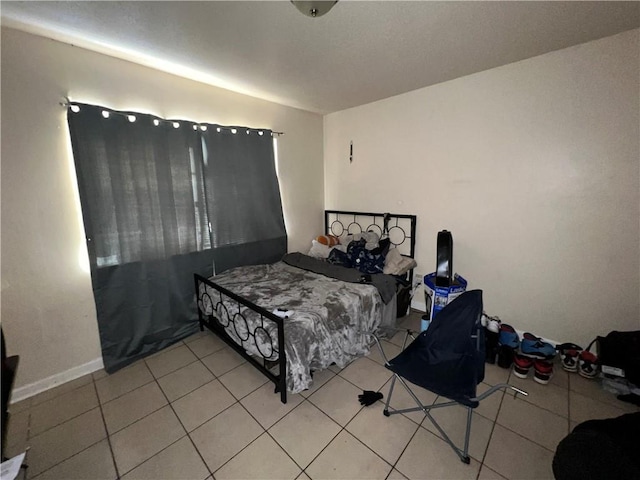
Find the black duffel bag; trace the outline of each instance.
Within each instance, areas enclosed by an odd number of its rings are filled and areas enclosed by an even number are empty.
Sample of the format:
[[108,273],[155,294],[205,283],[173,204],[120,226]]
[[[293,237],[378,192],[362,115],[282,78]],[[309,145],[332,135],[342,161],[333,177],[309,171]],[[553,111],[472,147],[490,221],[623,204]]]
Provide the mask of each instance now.
[[612,331],[604,337],[597,337],[599,363],[601,365],[613,367],[624,370],[626,380],[640,387],[640,330],[623,332],[617,331]]

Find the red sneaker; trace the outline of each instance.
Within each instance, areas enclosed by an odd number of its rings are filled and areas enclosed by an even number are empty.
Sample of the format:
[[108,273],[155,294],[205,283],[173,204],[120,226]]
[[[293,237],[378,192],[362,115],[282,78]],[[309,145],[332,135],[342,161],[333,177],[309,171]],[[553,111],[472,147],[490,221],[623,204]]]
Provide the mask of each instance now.
[[580,353],[583,349],[578,345],[570,342],[555,346],[560,354],[561,358],[561,364],[563,369],[570,372],[577,372],[579,364],[579,357]]
[[553,363],[548,361],[542,360],[534,360],[534,381],[544,385],[548,384],[553,374]]
[[514,356],[513,365],[513,372],[517,377],[522,378],[527,378],[529,370],[534,363],[533,359],[516,353]]
[[587,350],[580,352],[579,357],[579,368],[578,373],[582,376],[586,378],[592,379],[596,377],[598,372],[598,361],[597,356]]

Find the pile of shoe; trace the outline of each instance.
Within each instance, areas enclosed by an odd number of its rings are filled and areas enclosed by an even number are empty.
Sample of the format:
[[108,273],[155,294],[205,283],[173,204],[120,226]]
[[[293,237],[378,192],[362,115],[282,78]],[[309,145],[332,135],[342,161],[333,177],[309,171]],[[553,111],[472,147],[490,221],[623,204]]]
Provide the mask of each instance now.
[[502,323],[499,317],[491,317],[483,313],[482,320],[482,324],[485,328],[486,363],[497,364],[501,367],[506,369],[511,368],[517,348],[519,347],[519,340],[518,335],[510,325]]
[[571,343],[558,344],[556,348],[560,355],[562,368],[569,372],[576,372],[585,378],[592,379],[596,377],[598,373],[598,359],[596,355],[590,352],[591,345],[585,350],[578,345]]
[[496,363],[501,367],[507,369],[513,365],[513,374],[520,378],[526,378],[533,366],[533,379],[540,384],[548,384],[553,374],[553,362],[557,351],[560,355],[562,368],[570,372],[577,372],[585,378],[595,378],[598,373],[598,357],[590,352],[591,345],[585,349],[573,343],[566,343],[555,346],[528,332],[524,333],[521,341],[513,326],[503,323],[498,316],[489,316],[483,312],[481,322],[485,330],[485,338],[486,362],[492,364]]
[[481,319],[482,326],[485,328],[485,345],[486,363],[495,364],[499,345],[498,346],[501,321],[499,317],[492,317],[487,315],[483,312]]
[[514,375],[520,378],[527,378],[532,366],[534,370],[533,380],[541,384],[548,384],[553,374],[553,360],[556,354],[556,348],[549,343],[545,342],[540,338],[528,332],[523,334],[523,338],[520,344],[519,352],[515,354],[513,371]]
[[486,362],[492,364],[496,363],[501,367],[507,369],[513,367],[514,374],[520,378],[527,378],[528,374],[532,367],[534,371],[534,380],[539,383],[544,384],[548,383],[553,374],[553,360],[556,354],[556,348],[552,345],[530,333],[524,333],[521,341],[513,326],[501,322],[500,317],[492,317],[483,313],[481,321],[485,329]]
[[512,326],[503,323],[500,327],[498,346],[498,358],[497,362],[499,367],[507,369],[511,368],[519,345],[519,338],[517,333]]

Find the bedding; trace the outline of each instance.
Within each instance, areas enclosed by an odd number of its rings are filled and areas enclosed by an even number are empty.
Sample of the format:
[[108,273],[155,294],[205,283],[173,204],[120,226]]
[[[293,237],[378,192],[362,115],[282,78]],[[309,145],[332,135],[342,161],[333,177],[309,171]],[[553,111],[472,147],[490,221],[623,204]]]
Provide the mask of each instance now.
[[[343,368],[352,360],[369,352],[370,333],[383,331],[395,325],[396,311],[395,282],[392,278],[394,292],[385,292],[386,303],[375,285],[360,282],[360,274],[346,282],[318,273],[287,264],[286,260],[307,266],[319,261],[301,254],[285,256],[284,261],[273,264],[239,267],[210,278],[212,282],[270,312],[289,312],[284,320],[285,346],[287,366],[286,389],[292,393],[298,393],[312,386],[312,371],[328,368],[333,363]],[[208,298],[212,301],[200,301],[200,309],[204,315],[215,315],[230,337],[252,355],[271,361],[277,361],[279,351],[277,327],[275,323],[249,308],[221,295],[209,285],[200,282],[198,299]],[[333,265],[327,265],[335,269],[343,269],[344,275],[352,275],[347,269]],[[380,274],[380,284],[386,284],[388,276]]]
[[304,259],[304,270],[283,263],[238,268],[210,278],[194,274],[200,328],[211,330],[273,383],[282,402],[287,403],[287,392],[298,392],[310,387],[313,373],[334,363],[341,366],[369,351],[368,334],[376,331],[384,337],[386,329],[394,325],[396,318],[406,314],[410,299],[410,281],[415,263],[393,266],[392,272],[404,271],[393,276],[396,289],[385,293],[384,283],[377,280],[386,264],[387,251],[398,259],[415,256],[416,215],[325,210],[324,215],[325,234],[314,238],[310,255],[321,258],[326,266],[339,268],[324,261],[332,255],[346,254],[346,261],[352,268],[342,281],[318,274],[306,265],[310,259]]
[[405,275],[410,270],[417,266],[417,262],[413,258],[402,256],[397,249],[390,249],[386,255],[383,273],[396,276]]

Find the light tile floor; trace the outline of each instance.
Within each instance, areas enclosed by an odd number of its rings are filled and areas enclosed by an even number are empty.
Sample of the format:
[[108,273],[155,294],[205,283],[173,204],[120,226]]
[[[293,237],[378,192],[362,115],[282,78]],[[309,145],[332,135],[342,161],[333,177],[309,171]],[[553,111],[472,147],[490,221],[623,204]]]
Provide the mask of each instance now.
[[[505,380],[529,392],[526,398],[499,393],[488,398],[474,411],[470,447],[471,465],[462,464],[421,413],[384,417],[382,402],[363,408],[357,400],[362,390],[380,389],[387,396],[389,375],[376,351],[342,369],[334,367],[315,375],[313,389],[291,396],[285,406],[273,392],[273,385],[210,332],[199,333],[110,376],[101,371],[78,379],[11,406],[7,454],[18,454],[28,446],[28,470],[20,476],[29,480],[62,479],[314,479],[425,479],[429,478],[482,479],[553,479],[551,464],[556,444],[577,424],[587,419],[614,417],[640,408],[621,402],[594,382],[557,368],[551,383],[545,386],[512,376],[510,371],[489,364],[480,391]],[[461,407],[432,411],[457,442],[463,437],[465,413]],[[396,388],[391,406],[399,409],[415,405],[402,388]],[[401,334],[383,343],[391,357],[401,349]],[[401,326],[417,329],[420,315],[415,312],[404,319]],[[418,389],[421,401],[431,403],[438,399],[433,393]]]

